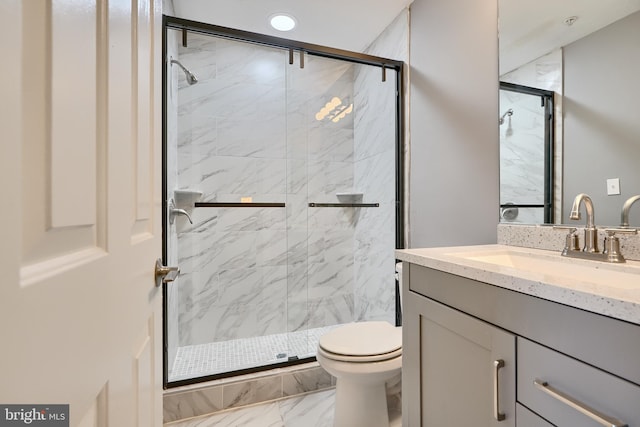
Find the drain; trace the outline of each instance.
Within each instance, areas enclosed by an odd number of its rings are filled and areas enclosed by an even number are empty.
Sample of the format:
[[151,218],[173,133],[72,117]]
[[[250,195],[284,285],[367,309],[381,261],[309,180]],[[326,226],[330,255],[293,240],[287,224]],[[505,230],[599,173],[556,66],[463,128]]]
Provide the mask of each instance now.
[[280,353],[276,355],[276,358],[279,359],[286,358],[287,356],[287,354],[285,353]]

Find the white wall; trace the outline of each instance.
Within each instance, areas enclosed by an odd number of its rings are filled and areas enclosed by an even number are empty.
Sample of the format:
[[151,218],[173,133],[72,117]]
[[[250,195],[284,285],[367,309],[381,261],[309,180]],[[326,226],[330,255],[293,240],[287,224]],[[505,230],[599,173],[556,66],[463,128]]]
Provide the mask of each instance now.
[[[638,114],[640,107],[640,11],[607,27],[564,47],[564,98],[565,154],[564,187],[565,193],[563,222],[578,223],[567,219],[574,198],[577,194],[585,192],[590,195],[594,203],[596,225],[617,226],[620,222],[620,211],[625,200],[632,195],[640,194],[640,168],[638,164],[640,125]],[[608,196],[606,182],[607,178],[619,178],[621,195]],[[631,225],[640,226],[640,207],[632,208]]]
[[419,247],[495,243],[499,211],[498,61],[497,2],[469,0],[415,0],[411,7],[411,43],[410,47],[411,85],[410,133],[411,137],[410,220],[410,247]]

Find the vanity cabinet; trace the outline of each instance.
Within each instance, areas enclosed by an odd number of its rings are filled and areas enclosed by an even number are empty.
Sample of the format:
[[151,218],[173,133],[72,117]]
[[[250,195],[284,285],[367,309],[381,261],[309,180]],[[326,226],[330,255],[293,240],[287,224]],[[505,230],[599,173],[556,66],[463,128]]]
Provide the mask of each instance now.
[[403,307],[403,426],[502,427],[579,427],[617,426],[640,427],[640,325],[622,321],[427,267],[404,262]]
[[[494,426],[515,427],[515,354],[516,344],[515,335],[419,295],[413,295],[405,304],[405,313],[411,317],[404,317],[403,366],[420,365],[419,376],[413,377],[413,390],[410,396],[421,396],[414,401],[420,410],[403,411],[403,417],[409,417],[408,425],[441,426],[459,426],[490,427]],[[415,360],[408,359],[410,355],[419,355]],[[416,371],[410,368],[411,376]]]

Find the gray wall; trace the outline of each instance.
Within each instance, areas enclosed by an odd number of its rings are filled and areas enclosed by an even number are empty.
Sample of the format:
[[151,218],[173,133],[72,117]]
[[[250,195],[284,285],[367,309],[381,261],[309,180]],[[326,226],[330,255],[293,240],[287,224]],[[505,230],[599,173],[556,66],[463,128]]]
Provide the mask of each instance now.
[[[564,100],[565,151],[564,186],[564,222],[574,222],[567,219],[575,195],[584,192],[590,195],[594,201],[596,225],[619,225],[621,206],[628,197],[640,193],[640,74],[640,11],[564,48],[565,85]],[[607,178],[620,178],[621,195],[607,196]],[[640,206],[633,206],[631,225],[640,226]]]
[[411,137],[410,222],[410,247],[425,247],[495,243],[499,213],[498,54],[497,21],[497,2],[469,0],[415,0],[411,7],[411,41],[410,45],[411,87],[410,133]]

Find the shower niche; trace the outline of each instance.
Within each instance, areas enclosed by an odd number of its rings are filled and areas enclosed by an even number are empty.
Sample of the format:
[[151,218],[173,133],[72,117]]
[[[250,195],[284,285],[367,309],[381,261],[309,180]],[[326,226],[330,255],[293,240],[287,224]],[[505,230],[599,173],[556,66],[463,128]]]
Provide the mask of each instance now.
[[[165,382],[168,387],[314,360],[319,335],[335,326],[359,320],[385,320],[395,323],[394,249],[401,246],[401,216],[400,104],[401,62],[236,31],[165,16],[164,122],[164,192],[165,196],[164,265],[178,265],[181,271],[177,280],[165,286]],[[171,215],[170,199],[189,215]]]

